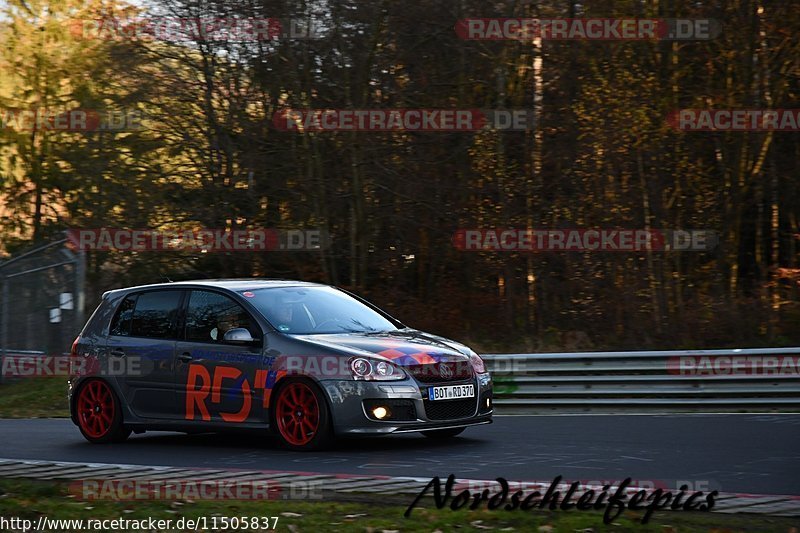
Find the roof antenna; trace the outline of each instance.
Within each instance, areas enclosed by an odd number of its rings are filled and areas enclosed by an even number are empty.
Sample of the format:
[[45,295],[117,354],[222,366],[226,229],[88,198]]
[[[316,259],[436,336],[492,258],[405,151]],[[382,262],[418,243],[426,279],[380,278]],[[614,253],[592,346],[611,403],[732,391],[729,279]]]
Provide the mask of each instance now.
[[161,278],[167,282],[172,283],[173,281],[167,276],[163,274],[161,274]]

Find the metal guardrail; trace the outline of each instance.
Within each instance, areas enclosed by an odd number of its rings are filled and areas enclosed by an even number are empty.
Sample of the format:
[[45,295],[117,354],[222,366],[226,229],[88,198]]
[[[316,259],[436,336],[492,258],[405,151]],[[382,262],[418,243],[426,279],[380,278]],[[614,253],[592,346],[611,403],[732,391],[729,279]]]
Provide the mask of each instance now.
[[[499,412],[509,413],[606,411],[610,412],[699,411],[783,411],[800,412],[800,348],[776,348],[770,349],[561,353],[517,354],[496,354],[482,355],[494,379],[494,403]],[[44,355],[44,352],[15,350],[14,354]]]
[[800,411],[800,348],[769,349],[561,353],[519,354],[498,354],[482,356],[493,375],[495,386],[495,404],[499,412],[598,411],[620,412],[641,411]]
[[46,352],[33,350],[15,350],[12,352],[5,352],[0,349],[0,386],[5,382],[16,382],[20,378],[5,376],[6,368],[4,364],[4,356],[32,356],[41,357],[46,355]]

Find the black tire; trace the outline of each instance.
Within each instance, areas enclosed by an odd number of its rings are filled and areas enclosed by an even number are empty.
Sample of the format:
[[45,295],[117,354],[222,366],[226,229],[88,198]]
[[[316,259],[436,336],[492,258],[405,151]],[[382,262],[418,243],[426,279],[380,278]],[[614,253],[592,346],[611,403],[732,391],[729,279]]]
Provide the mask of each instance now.
[[[280,381],[278,386],[274,392],[270,406],[270,427],[284,448],[295,451],[316,451],[328,448],[334,443],[334,433],[331,413],[325,395],[317,384],[308,379],[298,378],[287,378]],[[291,402],[291,393],[292,389],[300,393],[313,395],[317,411],[316,428],[312,431],[307,428],[303,428],[301,423],[296,419],[287,418],[286,402]],[[297,428],[299,423],[301,434],[298,438],[296,433],[293,438],[290,428]],[[309,419],[308,411],[304,411],[305,417]]]
[[[133,431],[124,424],[120,401],[113,389],[108,383],[100,379],[90,379],[83,382],[77,391],[74,406],[79,429],[86,440],[93,444],[106,444],[124,442]],[[110,406],[113,410],[113,414],[108,414],[108,422],[103,424],[102,428],[92,427],[81,408],[82,404],[82,398],[89,402],[88,394],[99,390],[108,395],[107,401],[102,402],[106,409]]]
[[466,428],[463,427],[459,428],[452,428],[437,430],[425,431],[421,433],[426,437],[434,439],[445,439],[449,438],[454,437],[462,433]]

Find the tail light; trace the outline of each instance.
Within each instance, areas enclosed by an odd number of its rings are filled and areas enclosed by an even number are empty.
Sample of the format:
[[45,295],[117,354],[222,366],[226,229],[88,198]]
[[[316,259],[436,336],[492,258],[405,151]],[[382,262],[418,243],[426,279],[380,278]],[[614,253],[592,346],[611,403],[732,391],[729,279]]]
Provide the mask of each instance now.
[[70,376],[74,378],[78,376],[82,365],[78,355],[78,345],[80,340],[80,336],[77,336],[73,342],[71,347],[69,359],[69,372]]

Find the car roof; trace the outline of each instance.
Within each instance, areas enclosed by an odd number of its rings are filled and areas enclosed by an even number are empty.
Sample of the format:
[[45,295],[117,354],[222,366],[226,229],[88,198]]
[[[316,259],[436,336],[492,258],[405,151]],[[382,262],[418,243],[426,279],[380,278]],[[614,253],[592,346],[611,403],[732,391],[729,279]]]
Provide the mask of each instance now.
[[164,283],[142,285],[111,290],[106,292],[104,296],[117,292],[123,291],[125,292],[137,290],[173,287],[178,288],[182,287],[186,288],[191,287],[211,287],[227,289],[233,291],[295,286],[314,286],[323,287],[328,285],[319,283],[285,279],[255,278],[229,278],[227,279],[207,279],[180,281]]

